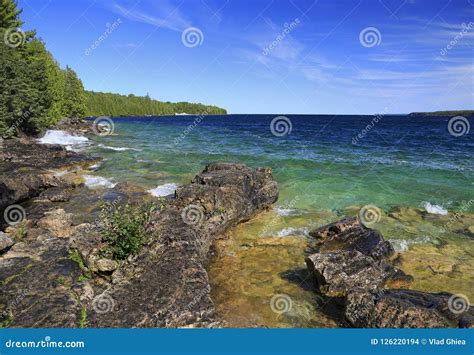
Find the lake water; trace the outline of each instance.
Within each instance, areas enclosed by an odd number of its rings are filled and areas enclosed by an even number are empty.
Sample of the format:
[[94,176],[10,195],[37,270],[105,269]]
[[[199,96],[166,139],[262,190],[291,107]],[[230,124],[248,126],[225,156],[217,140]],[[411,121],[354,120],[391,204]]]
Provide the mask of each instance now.
[[[220,160],[244,163],[252,167],[270,166],[280,187],[280,198],[274,209],[237,228],[216,243],[219,253],[209,267],[213,296],[222,315],[234,326],[334,326],[315,303],[310,280],[298,279],[298,270],[303,269],[307,234],[310,229],[339,219],[346,215],[356,215],[367,206],[378,215],[376,223],[371,226],[380,230],[402,253],[398,261],[401,267],[415,277],[414,288],[432,291],[446,291],[465,294],[474,301],[474,261],[473,240],[467,229],[474,224],[474,145],[473,132],[460,136],[452,135],[448,129],[449,118],[431,117],[385,116],[381,117],[328,115],[308,116],[289,115],[273,123],[276,115],[230,115],[206,117],[189,116],[146,118],[114,118],[114,135],[93,138],[95,143],[84,149],[107,159],[93,175],[107,178],[101,183],[127,181],[143,186],[159,195],[172,192],[176,185],[187,183],[210,162]],[[270,307],[272,297],[282,294],[291,298],[291,311],[281,314]],[[452,220],[455,212],[462,213],[462,217]]]

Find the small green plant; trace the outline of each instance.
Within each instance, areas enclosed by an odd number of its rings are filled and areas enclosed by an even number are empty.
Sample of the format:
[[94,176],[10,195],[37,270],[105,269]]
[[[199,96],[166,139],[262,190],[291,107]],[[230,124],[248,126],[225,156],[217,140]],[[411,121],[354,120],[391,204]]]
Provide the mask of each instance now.
[[70,259],[78,264],[81,270],[87,270],[81,255],[80,254],[76,249],[70,249],[69,252],[69,257]]
[[60,276],[57,280],[60,285],[64,287],[70,288],[71,287],[71,283],[70,282],[66,277]]
[[75,249],[70,249],[69,252],[69,257],[72,261],[76,262],[83,273],[79,276],[78,281],[81,282],[91,279],[92,277],[90,270],[87,268],[82,257],[79,252]]
[[139,252],[144,243],[148,225],[151,220],[153,212],[156,210],[156,206],[152,204],[142,207],[128,203],[117,205],[105,202],[101,206],[101,210],[99,216],[102,226],[102,235],[104,239],[110,246],[114,259],[125,260],[129,256]]
[[0,321],[0,328],[8,328],[14,320],[14,318],[13,316],[9,311],[6,317],[3,321]]
[[91,276],[87,274],[81,274],[78,278],[78,282],[83,282],[87,281],[91,279]]
[[26,223],[26,221],[24,221],[20,223],[16,227],[15,231],[13,235],[13,239],[18,242],[22,240],[22,239],[26,237],[28,230]]
[[81,310],[81,313],[79,321],[79,328],[85,328],[87,320],[88,314],[87,315],[87,310],[84,306]]
[[215,215],[221,215],[226,213],[226,210],[223,208],[217,208],[215,211]]

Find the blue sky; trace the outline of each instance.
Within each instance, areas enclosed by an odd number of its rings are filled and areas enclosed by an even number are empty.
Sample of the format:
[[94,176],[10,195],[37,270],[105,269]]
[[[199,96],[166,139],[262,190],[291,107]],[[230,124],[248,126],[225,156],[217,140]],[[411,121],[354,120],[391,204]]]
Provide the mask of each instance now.
[[[349,114],[400,113],[415,111],[454,109],[473,109],[474,67],[474,0],[196,0],[19,0],[26,29],[35,29],[62,66],[69,65],[76,70],[89,90],[146,95],[165,101],[186,101],[207,103],[227,108],[230,113],[332,113]],[[183,40],[183,32],[192,34]]]

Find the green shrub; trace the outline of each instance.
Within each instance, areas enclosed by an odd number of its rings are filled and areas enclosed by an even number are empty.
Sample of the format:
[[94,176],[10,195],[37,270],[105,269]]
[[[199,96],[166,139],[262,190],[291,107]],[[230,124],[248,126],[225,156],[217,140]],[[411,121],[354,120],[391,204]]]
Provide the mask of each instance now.
[[156,207],[152,204],[142,207],[128,203],[117,205],[105,201],[101,206],[101,210],[99,216],[102,227],[102,235],[105,241],[111,246],[113,257],[119,260],[125,260],[128,256],[139,252],[144,243],[147,231],[147,227],[152,218],[152,214]]

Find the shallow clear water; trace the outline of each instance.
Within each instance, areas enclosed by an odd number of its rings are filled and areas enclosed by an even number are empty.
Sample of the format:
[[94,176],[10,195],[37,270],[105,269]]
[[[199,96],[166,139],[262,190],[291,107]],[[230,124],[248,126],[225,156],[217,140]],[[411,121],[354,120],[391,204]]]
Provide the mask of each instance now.
[[[245,163],[253,167],[270,166],[280,187],[280,197],[276,208],[237,228],[217,242],[218,255],[208,267],[214,296],[220,314],[234,326],[334,326],[317,304],[310,286],[295,281],[304,265],[304,254],[308,229],[332,222],[346,215],[356,215],[362,206],[370,204],[380,208],[381,218],[373,227],[379,229],[402,253],[399,259],[400,266],[415,277],[414,288],[430,291],[447,291],[464,294],[474,300],[474,244],[466,229],[474,223],[474,182],[474,144],[473,133],[460,137],[451,136],[448,131],[448,118],[430,117],[385,116],[354,145],[352,140],[373,120],[372,116],[286,116],[291,120],[292,132],[283,138],[273,135],[270,128],[274,116],[258,115],[232,115],[198,118],[191,116],[149,118],[115,118],[115,136],[94,137],[94,144],[84,149],[107,159],[94,174],[116,181],[128,181],[151,189],[161,185],[186,183],[209,162],[221,160]],[[290,296],[292,310],[281,315],[270,308],[272,297],[281,294]],[[427,213],[424,208],[428,202],[438,211],[447,210],[450,214],[445,216]],[[464,216],[453,222],[449,220],[457,210]]]

